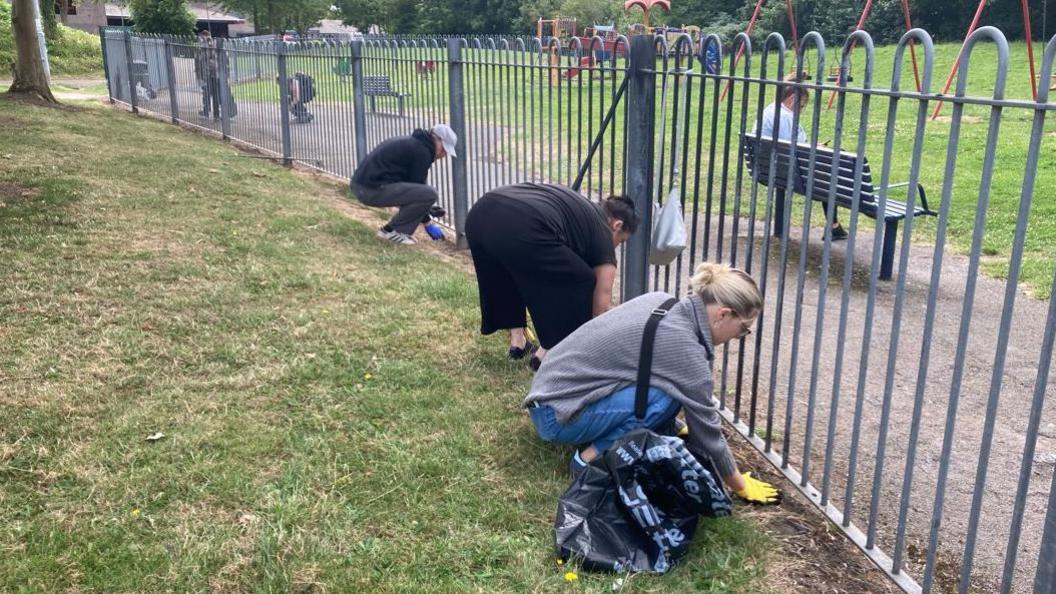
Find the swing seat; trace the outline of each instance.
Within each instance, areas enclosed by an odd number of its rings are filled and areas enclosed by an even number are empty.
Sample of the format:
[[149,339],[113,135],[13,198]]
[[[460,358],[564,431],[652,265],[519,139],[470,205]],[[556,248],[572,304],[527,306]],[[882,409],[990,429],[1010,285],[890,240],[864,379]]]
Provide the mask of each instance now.
[[[840,66],[831,66],[825,81],[830,82],[838,82],[840,73]],[[846,79],[847,82],[853,82],[854,79],[852,74],[852,70],[848,68]]]

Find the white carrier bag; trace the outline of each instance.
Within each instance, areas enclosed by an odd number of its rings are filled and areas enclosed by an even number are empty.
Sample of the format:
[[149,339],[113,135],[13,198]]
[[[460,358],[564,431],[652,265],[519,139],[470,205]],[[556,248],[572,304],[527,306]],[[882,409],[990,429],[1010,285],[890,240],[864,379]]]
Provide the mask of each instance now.
[[[680,199],[680,191],[677,185],[679,171],[678,166],[679,127],[676,116],[674,123],[674,139],[671,164],[670,191],[662,206],[654,202],[654,212],[649,261],[651,265],[664,266],[673,262],[687,246],[687,238]],[[666,110],[667,81],[665,76],[662,93],[660,157],[662,162],[665,144]],[[662,172],[658,170],[655,184],[658,189],[658,197]],[[689,106],[689,94],[684,91],[685,103],[682,115]],[[693,70],[686,70],[687,75]]]

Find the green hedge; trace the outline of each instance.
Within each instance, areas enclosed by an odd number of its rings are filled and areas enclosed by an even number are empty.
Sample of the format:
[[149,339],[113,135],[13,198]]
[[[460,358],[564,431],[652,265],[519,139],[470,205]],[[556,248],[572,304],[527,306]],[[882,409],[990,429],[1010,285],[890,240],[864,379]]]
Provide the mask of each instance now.
[[[50,68],[53,76],[102,75],[102,57],[99,36],[63,26],[59,24],[57,39],[48,42],[48,49]],[[0,0],[0,78],[9,78],[16,54],[11,28],[11,6],[6,2]]]

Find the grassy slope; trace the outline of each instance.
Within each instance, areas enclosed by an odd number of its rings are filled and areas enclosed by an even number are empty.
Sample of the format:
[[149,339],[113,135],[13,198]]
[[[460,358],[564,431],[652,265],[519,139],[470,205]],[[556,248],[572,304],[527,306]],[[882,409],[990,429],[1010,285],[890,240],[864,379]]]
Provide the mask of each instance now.
[[[9,591],[324,591],[330,592],[554,590],[565,585],[551,553],[555,500],[564,488],[567,450],[539,444],[518,404],[530,376],[504,362],[502,339],[481,340],[476,335],[475,286],[464,272],[421,253],[379,244],[370,229],[337,213],[322,195],[330,189],[201,137],[100,107],[73,113],[20,106],[0,99],[0,145],[21,147],[0,159],[0,181],[29,187],[32,195],[6,195],[0,207],[0,249],[6,259],[0,291],[0,540],[0,590]],[[756,591],[769,542],[744,518],[704,523],[689,564],[668,578],[635,578],[627,590]],[[576,590],[609,592],[613,577],[581,574]],[[157,430],[167,435],[155,444],[143,439]]]

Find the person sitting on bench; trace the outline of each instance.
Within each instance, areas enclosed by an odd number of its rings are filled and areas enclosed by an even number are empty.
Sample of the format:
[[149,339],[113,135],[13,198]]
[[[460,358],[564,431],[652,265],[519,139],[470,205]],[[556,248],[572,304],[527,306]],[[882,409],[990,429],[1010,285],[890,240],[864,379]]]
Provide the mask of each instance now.
[[[788,86],[783,89],[782,100],[771,104],[763,110],[761,123],[752,134],[767,138],[774,139],[775,121],[779,121],[778,140],[791,142],[797,91],[799,95],[798,106],[801,113],[808,104],[810,96],[808,89]],[[839,223],[835,208],[833,208],[833,217],[831,223],[831,229],[832,241],[847,239],[847,233]],[[802,125],[797,125],[795,144],[805,144],[808,140]],[[785,77],[785,82],[790,83],[802,82],[806,80],[806,75],[798,79],[794,72]]]
[[419,224],[427,224],[431,221],[429,212],[438,199],[438,192],[425,181],[434,162],[448,156],[456,157],[457,135],[447,124],[437,124],[429,130],[416,129],[411,135],[391,138],[381,143],[364,158],[351,178],[350,191],[364,205],[375,207],[398,207],[397,213],[376,233],[380,238],[399,244],[415,244],[414,233]]

